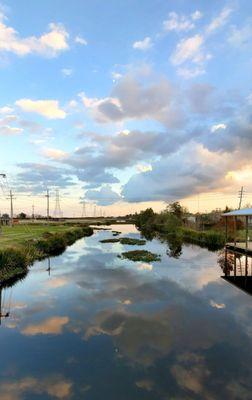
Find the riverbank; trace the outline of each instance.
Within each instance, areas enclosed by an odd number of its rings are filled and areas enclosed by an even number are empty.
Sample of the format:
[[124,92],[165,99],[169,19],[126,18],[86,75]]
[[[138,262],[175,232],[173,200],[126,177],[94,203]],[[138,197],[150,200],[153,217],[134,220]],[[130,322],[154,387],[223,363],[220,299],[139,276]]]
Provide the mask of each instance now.
[[177,244],[188,243],[195,244],[213,251],[222,249],[225,244],[225,235],[222,229],[216,230],[214,229],[202,231],[203,230],[197,230],[187,227],[183,216],[179,216],[174,213],[166,211],[159,214],[154,213],[152,209],[148,209],[135,216],[135,224],[144,236],[148,239],[152,237],[158,236],[163,239],[167,239],[167,241],[177,242]]
[[72,227],[61,225],[57,225],[55,226],[45,226],[29,227],[30,231],[26,234],[22,229],[11,228],[14,230],[8,235],[6,235],[5,241],[0,238],[0,283],[25,273],[30,265],[34,263],[34,261],[43,259],[47,257],[61,254],[66,248],[77,240],[83,237],[93,235],[93,229],[87,225],[84,226]]

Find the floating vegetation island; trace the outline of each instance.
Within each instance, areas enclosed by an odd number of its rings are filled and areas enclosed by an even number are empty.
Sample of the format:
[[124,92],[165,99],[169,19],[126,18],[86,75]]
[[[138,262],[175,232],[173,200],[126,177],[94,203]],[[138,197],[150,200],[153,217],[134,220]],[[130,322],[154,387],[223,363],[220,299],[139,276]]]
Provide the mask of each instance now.
[[128,259],[132,261],[136,261],[149,262],[161,261],[161,256],[157,254],[155,254],[146,250],[133,250],[135,251],[131,251],[125,252],[118,256],[119,258]]
[[118,242],[124,245],[144,245],[146,244],[146,240],[141,239],[127,238],[108,238],[110,239],[106,239],[99,241],[102,243],[116,243]]

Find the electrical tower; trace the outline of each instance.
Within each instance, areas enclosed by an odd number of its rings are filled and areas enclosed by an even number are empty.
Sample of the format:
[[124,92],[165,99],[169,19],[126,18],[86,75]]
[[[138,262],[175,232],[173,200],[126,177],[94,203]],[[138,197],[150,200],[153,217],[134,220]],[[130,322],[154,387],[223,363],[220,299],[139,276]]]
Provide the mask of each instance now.
[[244,187],[242,186],[240,191],[238,192],[239,204],[238,209],[241,209],[242,202],[244,194]]
[[50,196],[48,188],[46,191],[46,195],[45,196],[47,200],[47,220],[49,220],[50,206]]
[[86,205],[85,201],[83,201],[82,206],[82,213],[81,217],[84,218],[86,217]]
[[56,189],[55,198],[55,202],[54,217],[56,218],[60,218],[62,217],[62,213],[60,205],[60,198],[59,191],[60,190]]

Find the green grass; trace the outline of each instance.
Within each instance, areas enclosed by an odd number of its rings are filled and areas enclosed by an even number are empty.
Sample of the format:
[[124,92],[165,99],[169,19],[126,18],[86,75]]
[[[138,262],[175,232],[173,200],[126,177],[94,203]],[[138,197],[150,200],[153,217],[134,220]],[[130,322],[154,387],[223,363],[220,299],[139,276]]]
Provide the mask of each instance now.
[[45,232],[56,233],[60,233],[68,231],[74,227],[69,228],[69,226],[65,225],[43,225],[33,224],[35,225],[29,224],[30,225],[19,224],[21,225],[16,225],[12,227],[6,226],[2,227],[2,233],[0,236],[0,250],[5,248],[12,247],[19,247],[25,244],[26,241],[42,238]]
[[0,239],[0,281],[2,282],[13,278],[28,271],[28,266],[32,264],[35,260],[40,260],[49,256],[61,254],[65,250],[67,246],[72,244],[77,240],[84,236],[89,236],[93,234],[93,229],[87,225],[76,227],[63,226],[59,225],[53,226],[32,226],[28,234],[25,226],[15,226],[12,228],[6,227],[4,230],[4,234]]

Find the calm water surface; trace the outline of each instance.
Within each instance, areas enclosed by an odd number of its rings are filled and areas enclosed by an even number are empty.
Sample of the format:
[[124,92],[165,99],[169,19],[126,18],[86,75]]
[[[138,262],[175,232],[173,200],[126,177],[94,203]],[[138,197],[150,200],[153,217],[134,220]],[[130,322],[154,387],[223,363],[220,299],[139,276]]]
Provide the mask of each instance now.
[[[26,278],[10,288],[2,290],[2,312],[10,312],[10,316],[2,319],[0,330],[0,371],[0,400],[43,399],[132,400],[151,399],[155,400],[228,399],[252,399],[252,307],[252,298],[220,278],[221,272],[217,264],[217,254],[195,246],[186,245],[179,251],[169,250],[168,244],[156,240],[148,241],[144,248],[162,255],[162,261],[151,264],[122,260],[117,257],[120,253],[138,247],[118,244],[101,244],[99,240],[111,237],[111,231],[98,231],[91,237],[79,240],[62,255],[50,260],[50,270],[48,260],[34,264]],[[114,227],[125,235],[140,238],[139,233],[130,225]]]

